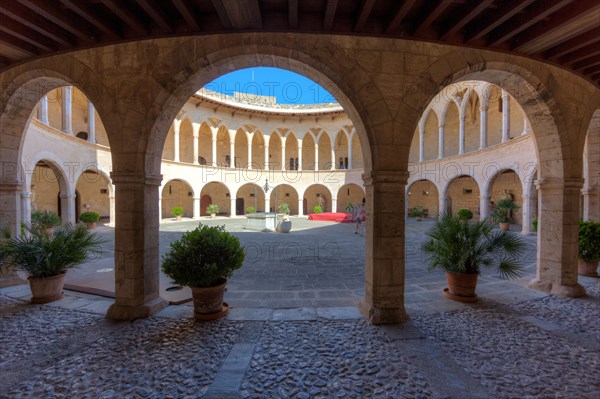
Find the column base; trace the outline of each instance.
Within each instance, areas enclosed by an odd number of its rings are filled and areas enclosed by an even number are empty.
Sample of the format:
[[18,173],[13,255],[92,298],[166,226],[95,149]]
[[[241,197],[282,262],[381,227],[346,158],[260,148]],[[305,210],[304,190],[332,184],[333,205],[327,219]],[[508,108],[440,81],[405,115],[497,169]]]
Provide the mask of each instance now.
[[128,320],[130,321],[142,318],[146,318],[154,314],[168,306],[169,302],[161,297],[159,297],[142,305],[136,306],[130,306],[120,305],[116,303],[110,306],[105,317],[113,320]]
[[410,319],[403,306],[395,308],[378,308],[368,304],[364,298],[359,301],[358,307],[365,318],[371,323],[376,325],[381,324],[390,324],[401,323]]
[[556,285],[549,281],[545,281],[534,278],[528,285],[529,288],[534,289],[541,291],[559,295],[567,297],[580,297],[586,295],[585,288],[577,283],[573,285]]

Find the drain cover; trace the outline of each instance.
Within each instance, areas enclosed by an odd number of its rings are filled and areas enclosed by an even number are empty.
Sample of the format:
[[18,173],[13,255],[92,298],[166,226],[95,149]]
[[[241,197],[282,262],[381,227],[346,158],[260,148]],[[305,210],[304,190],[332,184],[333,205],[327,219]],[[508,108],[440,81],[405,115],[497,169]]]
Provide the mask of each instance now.
[[102,273],[109,272],[115,270],[112,268],[101,268],[103,269],[99,269],[95,272]]
[[170,292],[182,290],[184,288],[181,286],[173,286],[168,288],[167,287],[166,291]]

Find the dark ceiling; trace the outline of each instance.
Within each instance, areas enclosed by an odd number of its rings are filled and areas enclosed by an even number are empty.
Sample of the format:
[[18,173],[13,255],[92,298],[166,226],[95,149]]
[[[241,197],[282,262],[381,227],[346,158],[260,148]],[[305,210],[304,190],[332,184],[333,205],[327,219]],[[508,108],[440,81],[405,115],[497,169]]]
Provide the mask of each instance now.
[[15,63],[55,52],[71,50],[130,40],[169,36],[244,31],[331,33],[413,39],[513,52],[558,64],[583,76],[600,86],[600,0],[0,0],[0,70]]

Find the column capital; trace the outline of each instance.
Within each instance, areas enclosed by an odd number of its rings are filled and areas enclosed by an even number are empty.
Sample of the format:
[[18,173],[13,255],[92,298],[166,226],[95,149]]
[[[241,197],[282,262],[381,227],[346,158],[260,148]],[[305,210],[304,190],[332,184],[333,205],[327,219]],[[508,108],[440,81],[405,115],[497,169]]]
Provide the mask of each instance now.
[[160,186],[162,179],[162,175],[147,174],[138,172],[130,172],[124,171],[122,172],[114,171],[109,174],[114,185],[127,184],[151,185],[156,186]]
[[559,190],[568,189],[581,190],[583,186],[584,182],[584,178],[563,178],[552,177],[548,178],[543,178],[534,181],[535,185],[538,190]]
[[22,192],[21,195],[22,198],[32,198],[32,193],[30,192]]
[[372,171],[364,174],[362,176],[365,186],[376,185],[382,184],[383,185],[401,185],[403,186],[407,184],[410,174],[408,171]]

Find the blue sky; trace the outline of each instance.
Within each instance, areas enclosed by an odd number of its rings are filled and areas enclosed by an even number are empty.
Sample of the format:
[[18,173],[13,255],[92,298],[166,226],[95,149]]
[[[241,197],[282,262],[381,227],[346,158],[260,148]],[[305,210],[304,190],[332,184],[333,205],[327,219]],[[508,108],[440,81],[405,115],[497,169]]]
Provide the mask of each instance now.
[[205,86],[207,89],[230,95],[235,91],[244,93],[275,96],[279,104],[309,104],[329,102],[335,102],[336,100],[333,96],[322,87],[315,82],[303,76],[290,71],[277,68],[265,67],[256,67],[236,71],[222,76],[211,82]]

